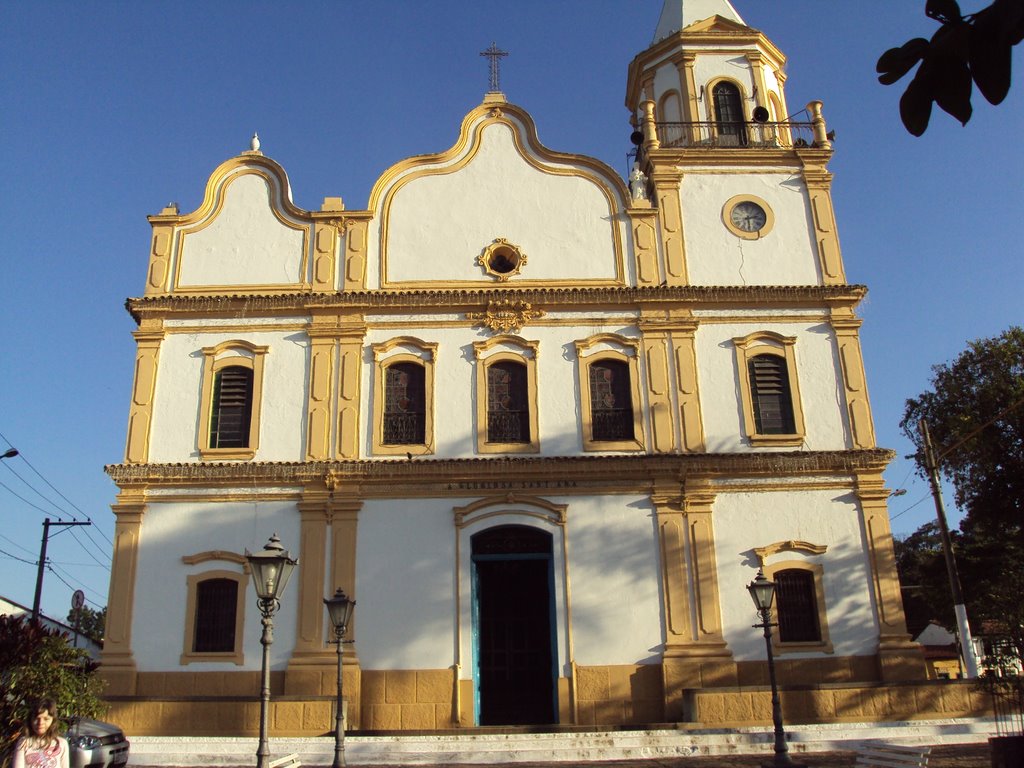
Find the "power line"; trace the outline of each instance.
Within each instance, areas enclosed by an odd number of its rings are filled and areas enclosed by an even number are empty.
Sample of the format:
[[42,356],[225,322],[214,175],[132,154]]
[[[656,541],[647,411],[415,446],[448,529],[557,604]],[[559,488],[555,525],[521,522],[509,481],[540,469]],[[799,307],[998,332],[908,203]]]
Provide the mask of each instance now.
[[920,499],[910,506],[906,508],[897,514],[891,517],[891,520],[895,520],[930,498],[932,497],[930,493]]
[[[43,475],[39,472],[23,453],[19,452],[19,456],[32,471],[50,488],[62,499],[88,521],[93,522],[92,518],[59,490]],[[8,465],[12,472],[38,495],[49,503],[55,508],[69,515],[74,520],[78,520],[74,514],[61,509],[57,504],[44,495],[22,477]],[[112,546],[113,542],[102,529],[96,528],[101,536]],[[5,435],[0,431],[0,437],[10,446],[12,445]],[[94,540],[94,545],[99,546]]]
[[[68,514],[72,519],[76,519],[74,515],[67,512],[37,489],[16,471],[10,463],[5,463],[5,467],[20,480],[26,486],[41,499],[55,509],[57,515]],[[19,454],[24,460],[23,455]],[[49,512],[46,514],[54,514]]]
[[87,590],[97,596],[104,599],[106,596],[82,582],[65,569],[59,568],[59,564],[49,560],[47,564],[47,569],[52,573],[69,588],[76,589],[73,585],[68,583],[56,570],[58,568],[65,574],[66,578],[78,584],[83,590]]
[[33,551],[16,542],[8,537],[0,533],[0,538],[4,539],[4,540],[27,553],[31,555],[35,554]]
[[34,566],[38,564],[36,561],[30,561],[10,553],[4,550],[0,549],[0,554],[3,554],[10,558],[14,560]]
[[[53,513],[42,508],[20,495],[7,485],[0,480],[0,487],[2,487],[27,505],[37,510],[45,515],[51,515]],[[63,517],[59,514],[55,515],[59,520],[63,520]]]

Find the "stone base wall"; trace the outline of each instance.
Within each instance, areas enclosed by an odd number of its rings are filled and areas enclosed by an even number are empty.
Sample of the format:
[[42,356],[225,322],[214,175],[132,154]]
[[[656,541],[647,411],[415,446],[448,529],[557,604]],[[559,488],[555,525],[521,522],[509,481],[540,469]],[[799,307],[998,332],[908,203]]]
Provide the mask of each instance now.
[[[936,681],[924,683],[819,685],[796,689],[781,689],[780,696],[784,721],[789,724],[892,721],[992,716],[991,704],[987,695],[970,681]],[[691,719],[703,725],[721,727],[735,727],[771,723],[771,689],[736,689],[732,690],[696,691],[691,694]]]
[[[718,663],[716,676],[673,659],[662,665],[576,666],[574,677],[558,679],[558,724],[600,727],[649,725],[670,722],[687,722],[718,727],[770,724],[771,706],[766,664],[756,662]],[[778,668],[784,717],[788,724],[974,717],[989,714],[988,699],[969,682],[949,681],[881,682],[876,657],[853,657],[844,659],[780,660]],[[130,694],[110,692],[108,719],[120,725],[128,734],[249,736],[258,734],[260,681],[257,672],[135,672]],[[443,731],[474,726],[474,681],[457,679],[454,670],[363,670],[354,665],[345,668],[344,691],[349,731]],[[333,733],[336,669],[312,666],[271,674],[270,730],[276,736],[315,736]]]
[[576,669],[576,725],[640,725],[664,721],[665,704],[661,665],[623,665],[619,666],[581,666]]

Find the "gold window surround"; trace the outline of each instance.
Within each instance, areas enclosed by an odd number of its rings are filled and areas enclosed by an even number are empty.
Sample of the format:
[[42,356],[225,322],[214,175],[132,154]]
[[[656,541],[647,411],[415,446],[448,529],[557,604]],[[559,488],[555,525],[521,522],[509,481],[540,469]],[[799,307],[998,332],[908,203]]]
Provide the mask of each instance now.
[[745,129],[750,117],[746,105],[750,99],[747,88],[737,79],[721,76],[710,79],[703,87],[703,99],[708,122],[715,124],[719,123],[715,108],[713,94],[714,88],[720,84],[725,83],[731,84],[737,89],[739,97],[739,104]]
[[[475,342],[473,346],[476,360],[476,439],[477,453],[538,453],[540,449],[536,361],[539,348],[539,341],[526,341],[513,336],[498,336],[486,341]],[[487,441],[488,407],[488,368],[497,362],[512,362],[525,365],[526,369],[530,440],[524,443],[493,443]]]
[[487,273],[501,282],[506,282],[512,277],[520,274],[523,266],[527,263],[528,259],[519,246],[510,242],[505,238],[497,238],[485,248],[476,261]]
[[[179,664],[184,665],[200,662],[229,662],[240,666],[244,664],[243,642],[244,638],[244,606],[248,578],[245,573],[225,570],[212,570],[187,576],[187,594],[183,649]],[[234,581],[237,586],[235,614],[234,648],[230,651],[218,652],[193,652],[196,627],[197,594],[200,583],[213,579],[223,579]],[[222,559],[234,560],[226,557]]]
[[[595,335],[575,342],[580,393],[580,406],[583,450],[588,451],[641,450],[645,447],[642,416],[642,403],[639,386],[639,341],[615,334],[604,333]],[[629,388],[633,413],[633,440],[597,441],[592,438],[593,432],[590,379],[590,365],[603,360],[612,360],[627,364],[630,378]]]
[[[737,364],[745,434],[752,446],[800,446],[806,437],[796,366],[795,349],[796,337],[785,337],[772,331],[761,331],[733,339]],[[795,431],[790,434],[760,434],[757,429],[748,364],[751,359],[760,355],[773,355],[782,359],[786,366]]]
[[[799,570],[809,572],[813,575],[814,592],[820,640],[807,642],[784,642],[780,641],[778,622],[772,629],[772,641],[773,651],[777,654],[808,652],[834,653],[833,645],[830,639],[827,617],[826,603],[823,579],[824,568],[821,564],[799,560],[786,560],[764,566],[765,577],[773,581],[776,573],[787,570]],[[776,601],[775,612],[778,613],[778,605]]]
[[[197,446],[201,458],[217,460],[244,460],[253,459],[258,449],[264,360],[269,348],[265,346],[258,346],[242,340],[230,340],[211,347],[204,347],[202,351],[204,358],[202,380],[202,396],[200,408],[200,427]],[[212,416],[213,390],[216,373],[224,368],[234,366],[248,368],[253,372],[253,388],[248,446],[237,448],[210,448],[210,427]]]
[[[434,422],[434,395],[433,390],[435,359],[438,345],[410,336],[392,338],[385,342],[372,345],[375,365],[374,373],[372,451],[379,455],[425,455],[435,453]],[[415,363],[424,368],[424,442],[409,444],[383,444],[385,382],[387,369],[396,363]]]

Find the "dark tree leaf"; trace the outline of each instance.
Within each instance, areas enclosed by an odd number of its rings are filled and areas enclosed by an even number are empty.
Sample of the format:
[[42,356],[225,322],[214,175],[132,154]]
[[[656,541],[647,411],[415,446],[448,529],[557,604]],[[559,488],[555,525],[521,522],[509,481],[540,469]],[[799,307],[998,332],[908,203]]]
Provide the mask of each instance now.
[[996,105],[1002,102],[1008,93],[1011,81],[1012,47],[1007,44],[993,44],[985,46],[972,44],[969,62],[971,75],[983,95],[989,103]]
[[925,77],[921,77],[921,71],[910,83],[900,100],[900,113],[903,124],[910,133],[915,136],[921,136],[925,131],[929,123],[933,98],[930,85]]
[[960,9],[956,0],[927,0],[925,10],[926,15],[943,23],[960,20],[962,18]]
[[928,39],[920,38],[914,38],[900,47],[889,49],[879,59],[876,65],[876,72],[883,73],[878,79],[884,84],[893,84],[901,78],[926,55],[929,45]]
[[936,61],[932,80],[933,86],[932,94],[938,106],[964,124],[968,122],[972,114],[971,98],[972,86],[971,74],[966,62],[954,57],[944,57]]
[[1024,0],[995,0],[990,7],[975,14],[975,23],[982,21],[984,16],[991,16],[994,21],[994,26],[1002,33],[1004,41],[1012,45],[1018,44],[1024,37]]

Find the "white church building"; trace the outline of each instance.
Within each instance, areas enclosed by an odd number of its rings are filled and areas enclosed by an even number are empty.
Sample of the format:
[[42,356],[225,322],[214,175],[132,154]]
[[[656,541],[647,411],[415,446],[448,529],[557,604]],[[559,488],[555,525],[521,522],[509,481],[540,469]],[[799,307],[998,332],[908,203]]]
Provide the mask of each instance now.
[[626,104],[636,129],[637,165],[627,180],[600,161],[540,144],[532,116],[494,89],[464,117],[448,150],[397,161],[376,181],[366,210],[348,210],[334,197],[312,212],[295,206],[284,169],[254,146],[212,170],[201,206],[189,213],[170,206],[155,215],[143,295],[129,300],[137,352],[124,461],[106,469],[117,486],[115,550],[102,666],[113,720],[133,734],[253,734],[257,726],[261,622],[244,552],[258,551],[275,532],[299,563],[274,622],[271,668],[273,735],[313,735],[332,730],[336,650],[322,601],[340,587],[358,601],[344,660],[349,729],[370,732],[513,726],[611,726],[690,722],[729,726],[770,721],[765,644],[746,587],[760,569],[778,584],[774,646],[787,723],[966,715],[979,706],[971,694],[927,681],[921,649],[906,635],[882,474],[893,453],[876,445],[855,311],[867,289],[847,283],[830,195],[832,146],[819,101],[808,105],[806,122],[787,122],[784,55],[725,0],[666,0],[652,44],[629,64]]

